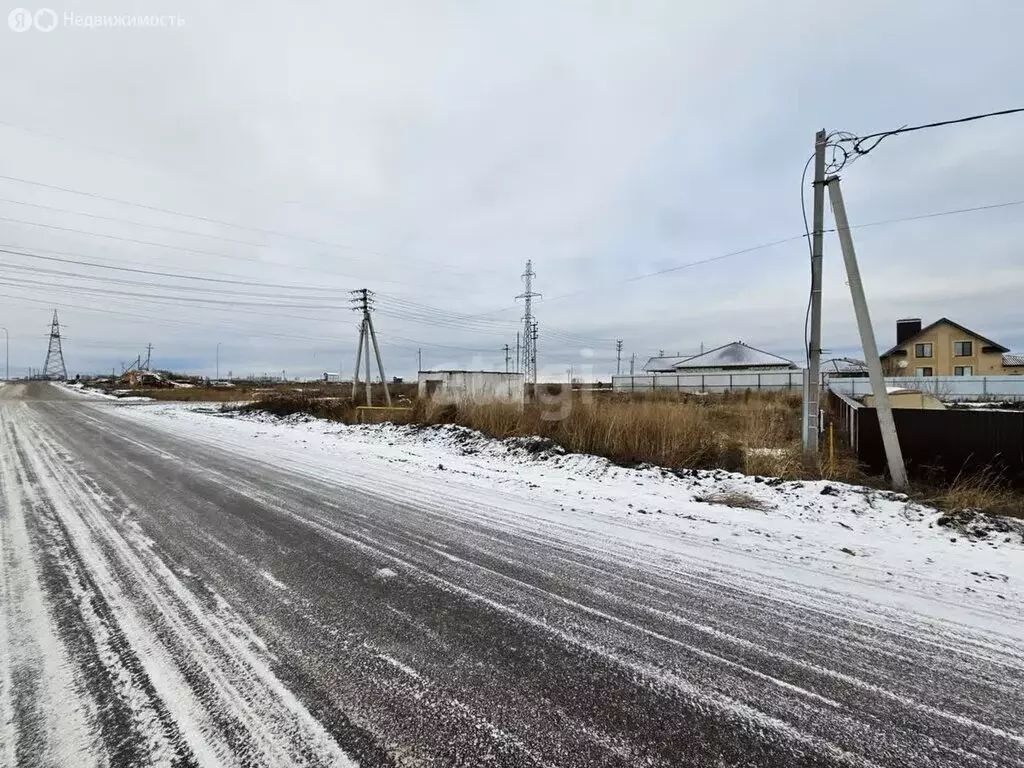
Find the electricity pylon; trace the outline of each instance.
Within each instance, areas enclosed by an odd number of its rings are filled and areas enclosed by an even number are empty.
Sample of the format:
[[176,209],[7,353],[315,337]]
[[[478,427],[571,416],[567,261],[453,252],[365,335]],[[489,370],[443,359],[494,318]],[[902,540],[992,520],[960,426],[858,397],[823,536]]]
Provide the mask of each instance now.
[[41,378],[53,380],[67,380],[67,374],[63,355],[57,310],[54,311],[49,338],[49,346]]
[[533,280],[536,276],[532,266],[532,260],[527,260],[526,269],[522,277],[525,284],[525,291],[515,299],[524,299],[524,311],[523,320],[524,326],[522,356],[522,370],[525,375],[525,381],[529,384],[536,384],[537,370],[537,323],[532,312],[532,299],[543,295],[533,291]]

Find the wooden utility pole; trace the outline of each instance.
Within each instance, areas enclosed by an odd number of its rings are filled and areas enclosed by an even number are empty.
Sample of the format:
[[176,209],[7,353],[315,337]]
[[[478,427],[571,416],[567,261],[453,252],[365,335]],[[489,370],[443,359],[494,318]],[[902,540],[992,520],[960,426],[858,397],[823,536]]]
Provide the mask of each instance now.
[[907,490],[908,480],[888,393],[860,274],[838,177],[833,175],[827,182],[832,207],[847,273],[847,277],[854,306],[864,354],[868,369],[876,411],[893,487],[897,490]]
[[808,346],[808,370],[803,413],[803,442],[805,455],[813,456],[818,453],[819,442],[821,329],[822,321],[823,241],[825,171],[825,158],[827,134],[824,129],[816,133],[815,140],[811,250],[811,273],[810,324]]

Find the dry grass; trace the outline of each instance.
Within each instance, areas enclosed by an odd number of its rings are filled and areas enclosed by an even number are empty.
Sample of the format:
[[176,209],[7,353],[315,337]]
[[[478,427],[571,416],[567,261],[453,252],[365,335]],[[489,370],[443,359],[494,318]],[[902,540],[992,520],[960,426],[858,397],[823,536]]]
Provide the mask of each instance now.
[[978,510],[1016,517],[1024,518],[1024,493],[1009,486],[1001,475],[993,471],[987,470],[979,473],[958,475],[951,483],[933,488],[918,488],[914,495],[924,502],[950,512],[965,510]]
[[736,508],[764,511],[766,507],[764,503],[750,495],[737,491],[723,491],[694,497],[696,501],[721,505]]
[[[886,488],[885,478],[868,475],[853,453],[837,445],[830,458],[827,448],[816,460],[804,457],[800,446],[800,395],[767,393],[697,396],[673,393],[651,397],[620,397],[615,393],[601,393],[598,397],[550,394],[550,402],[532,403],[521,409],[505,403],[437,406],[415,401],[411,414],[402,413],[402,420],[421,425],[458,424],[497,438],[540,436],[551,440],[571,452],[599,455],[623,465],[650,464],[670,468],[723,469],[786,479],[823,479]],[[995,473],[959,477],[947,485],[932,483],[915,487],[911,498],[950,511],[972,509],[1024,517],[1024,494],[1011,488]],[[242,408],[284,415],[302,413],[353,424],[360,401],[338,396],[337,389],[274,392]],[[759,509],[754,499],[732,499],[734,506]],[[730,500],[706,499],[729,504]]]
[[[241,402],[267,399],[284,400],[294,398],[308,404],[310,398],[323,397],[352,399],[351,385],[312,383],[305,382],[268,385],[255,385],[239,384],[233,387],[216,388],[203,386],[166,388],[138,388],[130,390],[133,396],[145,396],[160,401],[205,402]],[[399,385],[390,384],[389,388],[393,401],[407,404],[415,394],[416,385],[403,384]],[[383,385],[374,383],[372,390],[374,404],[383,405],[385,401]],[[365,404],[365,388],[361,385],[356,394],[355,403],[360,405]]]
[[670,398],[648,398],[640,401],[618,398],[556,398],[556,402],[527,405],[523,410],[507,404],[421,407],[415,421],[427,424],[456,423],[499,438],[536,435],[551,439],[570,451],[600,455],[622,464],[650,463],[667,467],[722,468],[743,471],[748,448],[777,448],[789,446],[799,433],[799,415],[787,396],[746,398],[721,396],[697,398],[687,396]]
[[266,393],[258,399],[240,406],[239,410],[244,412],[261,411],[284,417],[297,414],[304,414],[346,423],[354,423],[356,404],[350,398],[340,397],[335,391],[328,394],[320,390],[306,389],[299,391],[280,391]]
[[132,390],[131,396],[144,396],[160,401],[200,402],[240,402],[254,399],[256,395],[249,388],[217,388],[196,387],[192,388],[163,388],[157,389],[143,388]]

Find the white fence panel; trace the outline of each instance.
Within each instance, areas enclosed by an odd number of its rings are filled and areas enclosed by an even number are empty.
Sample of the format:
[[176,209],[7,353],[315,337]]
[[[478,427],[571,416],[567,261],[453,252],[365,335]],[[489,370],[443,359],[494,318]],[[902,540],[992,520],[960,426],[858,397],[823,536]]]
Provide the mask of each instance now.
[[[948,376],[924,377],[886,377],[886,386],[920,391],[935,395],[942,400],[1024,400],[1024,376],[974,376],[970,377]],[[870,381],[866,378],[837,378],[833,377],[828,379],[828,386],[835,391],[853,397],[860,397],[871,392]]]
[[803,370],[775,372],[741,371],[730,373],[687,374],[652,374],[612,376],[612,389],[617,392],[646,392],[661,391],[700,392],[717,392],[756,390],[787,390],[802,391],[804,374]]

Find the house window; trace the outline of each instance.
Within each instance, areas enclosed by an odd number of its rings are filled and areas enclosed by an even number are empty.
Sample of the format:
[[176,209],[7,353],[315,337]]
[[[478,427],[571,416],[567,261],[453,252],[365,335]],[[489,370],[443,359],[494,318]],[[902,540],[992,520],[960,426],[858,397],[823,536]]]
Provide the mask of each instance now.
[[920,358],[932,358],[933,354],[933,347],[932,343],[917,343],[915,346],[915,357]]
[[954,343],[954,356],[961,357],[970,357],[973,353],[973,343],[970,341],[959,341]]
[[973,366],[954,366],[954,376],[973,376]]
[[932,367],[920,367],[916,369],[916,377],[930,377],[934,375]]

